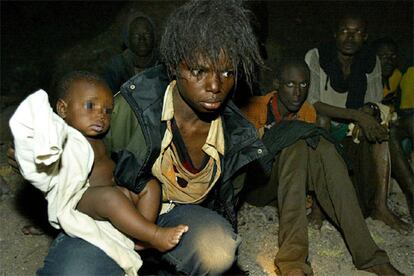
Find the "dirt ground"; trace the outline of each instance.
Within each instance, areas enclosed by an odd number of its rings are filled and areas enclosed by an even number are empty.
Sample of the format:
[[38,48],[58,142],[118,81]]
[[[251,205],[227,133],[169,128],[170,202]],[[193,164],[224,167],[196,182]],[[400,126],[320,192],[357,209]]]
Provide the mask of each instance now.
[[[0,149],[0,168],[1,180],[0,213],[0,276],[13,276],[34,275],[37,269],[42,265],[49,246],[56,232],[48,225],[45,217],[46,209],[45,202],[41,194],[26,182],[18,175],[12,172],[7,165],[5,155],[7,144],[1,144]],[[240,250],[239,263],[242,268],[249,271],[251,275],[275,275],[273,260],[278,249],[277,243],[278,219],[275,207],[257,208],[244,203],[239,214],[239,232],[243,239]],[[369,275],[369,273],[356,270],[352,263],[351,257],[339,233],[332,225],[325,221],[321,231],[309,227],[310,253],[310,259],[315,275]],[[380,247],[386,250],[392,262],[396,267],[407,275],[414,275],[414,234],[400,234],[381,222],[367,219],[367,223],[374,239]],[[390,204],[395,211],[408,221],[408,217],[403,197],[397,186],[393,185]],[[45,236],[26,236],[21,231],[21,227],[32,223],[39,225],[48,232]]]

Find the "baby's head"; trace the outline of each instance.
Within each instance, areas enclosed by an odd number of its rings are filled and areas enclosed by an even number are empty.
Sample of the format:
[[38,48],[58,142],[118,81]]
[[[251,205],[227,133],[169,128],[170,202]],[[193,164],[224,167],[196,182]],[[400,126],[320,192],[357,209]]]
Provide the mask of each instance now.
[[92,138],[101,136],[106,133],[109,128],[110,122],[110,117],[113,107],[113,98],[112,93],[103,79],[97,75],[93,73],[81,71],[74,71],[63,77],[59,82],[57,86],[57,94],[56,111],[68,124],[81,132],[84,136]]

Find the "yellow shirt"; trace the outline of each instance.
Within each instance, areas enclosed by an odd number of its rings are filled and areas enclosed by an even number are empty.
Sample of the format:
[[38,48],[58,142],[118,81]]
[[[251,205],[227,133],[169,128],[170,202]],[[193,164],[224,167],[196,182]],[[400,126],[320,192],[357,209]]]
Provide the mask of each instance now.
[[391,76],[390,76],[388,80],[389,82],[389,90],[387,86],[384,86],[383,90],[384,94],[384,98],[385,97],[389,94],[396,91],[398,88],[402,75],[401,71],[398,69],[394,69],[394,70]]
[[[211,122],[210,129],[205,143],[202,148],[209,158],[205,167],[198,173],[190,173],[181,163],[175,147],[172,142],[173,136],[171,122],[174,116],[173,100],[174,94],[175,80],[167,88],[165,93],[161,120],[167,122],[167,127],[162,141],[160,154],[152,168],[152,174],[161,182],[162,188],[162,197],[164,202],[168,201],[177,203],[196,204],[201,203],[220,177],[221,173],[221,166],[220,155],[224,155],[224,136],[221,116]],[[184,179],[187,184],[184,187],[178,183],[178,178]]]
[[403,109],[413,109],[414,107],[414,67],[410,67],[402,77],[400,84],[401,92],[401,99],[400,108]]

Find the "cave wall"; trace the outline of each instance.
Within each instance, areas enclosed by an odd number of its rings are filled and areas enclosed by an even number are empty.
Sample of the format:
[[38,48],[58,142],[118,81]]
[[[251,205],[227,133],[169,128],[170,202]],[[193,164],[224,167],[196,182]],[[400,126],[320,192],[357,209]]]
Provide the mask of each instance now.
[[[10,95],[14,99],[22,97],[40,87],[47,89],[52,81],[67,71],[75,69],[85,69],[101,72],[108,59],[123,49],[121,30],[124,20],[129,13],[138,10],[152,17],[161,31],[165,19],[172,10],[185,1],[155,1],[109,2],[80,1],[68,2],[57,1],[45,2],[15,2],[1,2],[1,89],[2,103]],[[400,62],[402,69],[413,64],[413,1],[250,1],[249,5],[264,26],[261,33],[266,45],[268,56],[266,63],[271,69],[280,57],[287,53],[293,55],[303,55],[307,50],[332,37],[332,22],[347,9],[354,8],[362,11],[369,23],[369,41],[384,36],[390,36],[400,45],[401,57]],[[272,71],[267,71],[262,79],[265,87],[270,89]]]

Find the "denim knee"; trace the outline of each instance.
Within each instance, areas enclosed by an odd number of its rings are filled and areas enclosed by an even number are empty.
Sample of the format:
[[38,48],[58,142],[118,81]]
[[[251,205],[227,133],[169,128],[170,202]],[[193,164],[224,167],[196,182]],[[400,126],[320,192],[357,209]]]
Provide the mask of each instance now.
[[189,226],[189,231],[183,235],[183,237],[178,246],[171,251],[165,254],[164,258],[175,266],[178,271],[183,272],[189,275],[217,275],[222,274],[228,270],[236,260],[236,252],[241,240],[239,236],[235,234],[229,222],[217,213],[208,209],[195,205],[183,206],[176,207],[169,213],[173,213],[168,215],[160,220],[161,224],[168,224],[173,223],[173,225],[180,224],[185,224]]
[[72,238],[62,232],[53,242],[45,259],[44,266],[37,271],[37,275],[100,275],[125,275],[125,273],[121,267],[101,250],[97,247],[79,238]]

